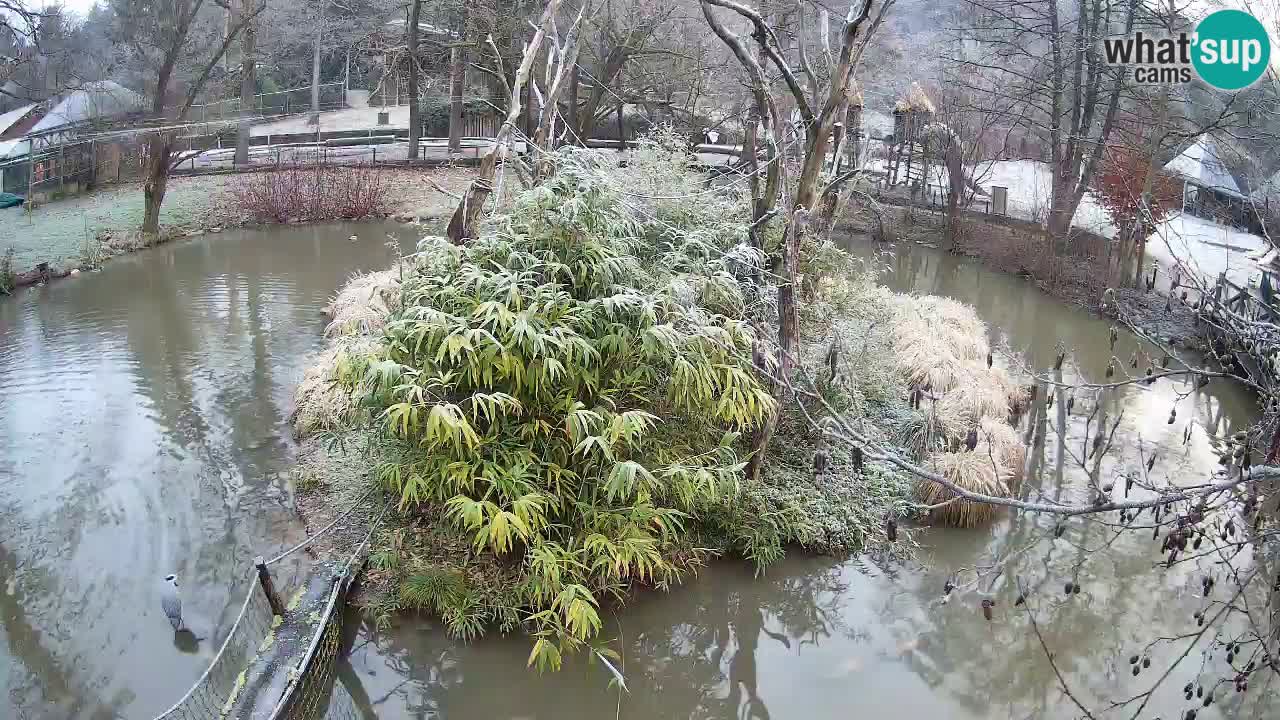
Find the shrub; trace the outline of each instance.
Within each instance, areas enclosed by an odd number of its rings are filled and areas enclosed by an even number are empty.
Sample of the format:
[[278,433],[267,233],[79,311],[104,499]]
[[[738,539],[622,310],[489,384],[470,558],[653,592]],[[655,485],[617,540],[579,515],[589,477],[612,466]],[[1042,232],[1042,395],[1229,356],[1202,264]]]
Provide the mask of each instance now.
[[7,248],[5,252],[0,258],[0,294],[11,295],[16,283],[16,278],[13,268],[15,251],[11,248]]
[[[335,376],[351,378],[388,445],[377,475],[400,498],[402,507],[434,514],[467,537],[473,552],[518,570],[497,603],[479,601],[435,570],[403,586],[400,600],[435,608],[464,638],[521,606],[537,640],[529,663],[556,668],[562,653],[586,643],[598,633],[600,594],[620,595],[633,583],[665,586],[700,556],[691,533],[702,518],[734,518],[734,541],[760,560],[775,558],[796,533],[795,513],[739,518],[732,512],[744,463],[739,433],[757,426],[775,406],[754,375],[750,361],[753,333],[744,321],[678,302],[671,294],[661,293],[633,255],[644,229],[611,191],[587,178],[595,170],[566,163],[552,180],[520,196],[509,214],[489,222],[482,237],[465,248],[424,240],[415,268],[403,281],[402,308],[387,325],[380,351],[346,359]],[[711,519],[709,531],[728,534]]]
[[1156,226],[1176,210],[1180,209],[1183,201],[1183,184],[1171,175],[1157,170],[1153,175],[1147,210],[1149,217],[1141,218],[1143,193],[1146,177],[1151,168],[1152,161],[1133,149],[1114,144],[1106,147],[1102,166],[1095,183],[1095,196],[1108,213],[1117,228],[1127,229],[1142,218],[1150,226]]
[[228,190],[231,198],[254,222],[285,222],[291,220],[313,221],[358,218],[384,214],[387,210],[389,184],[381,170],[374,167],[342,167],[293,165],[281,170],[239,175]]

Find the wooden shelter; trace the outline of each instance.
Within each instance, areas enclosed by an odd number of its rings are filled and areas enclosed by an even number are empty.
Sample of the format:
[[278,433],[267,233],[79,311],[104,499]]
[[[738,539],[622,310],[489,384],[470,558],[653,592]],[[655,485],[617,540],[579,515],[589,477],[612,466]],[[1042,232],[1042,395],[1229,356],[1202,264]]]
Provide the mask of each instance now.
[[894,185],[904,182],[910,184],[923,182],[927,160],[922,134],[925,127],[932,122],[936,107],[918,83],[913,83],[907,93],[895,103],[893,114],[894,122],[894,132],[890,142],[888,169],[889,184]]

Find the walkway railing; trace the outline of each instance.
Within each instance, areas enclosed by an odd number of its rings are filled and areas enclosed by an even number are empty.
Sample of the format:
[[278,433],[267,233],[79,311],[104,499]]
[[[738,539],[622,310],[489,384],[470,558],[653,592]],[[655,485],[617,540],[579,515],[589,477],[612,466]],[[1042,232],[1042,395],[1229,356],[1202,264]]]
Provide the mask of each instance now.
[[155,720],[206,720],[223,717],[226,700],[233,695],[238,682],[242,683],[244,668],[263,640],[271,632],[274,616],[270,603],[260,588],[255,575],[246,573],[244,584],[244,597],[235,620],[210,664],[192,687],[167,710],[157,716]]
[[[245,574],[243,596],[237,615],[210,664],[186,693],[153,720],[231,720],[232,704],[246,684],[248,666],[258,652],[270,645],[267,641],[283,621],[284,608],[275,591],[267,566],[274,565],[331,532],[373,496],[372,488],[323,528],[270,560],[257,559],[251,571]],[[358,564],[389,507],[389,503],[370,525],[363,540],[336,570],[322,567],[321,571],[334,573],[327,602],[303,657],[280,672],[289,672],[289,682],[267,720],[319,720],[328,698],[340,644],[342,613],[348,592],[359,570]]]

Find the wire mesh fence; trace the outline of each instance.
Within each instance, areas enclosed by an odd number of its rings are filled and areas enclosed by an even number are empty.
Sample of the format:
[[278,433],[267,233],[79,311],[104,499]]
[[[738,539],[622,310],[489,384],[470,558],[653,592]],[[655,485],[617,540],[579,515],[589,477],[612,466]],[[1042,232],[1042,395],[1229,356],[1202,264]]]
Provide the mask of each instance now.
[[[312,86],[305,86],[276,92],[255,95],[253,102],[253,114],[257,116],[277,116],[305,112],[312,109]],[[211,122],[237,119],[241,114],[242,103],[240,98],[231,98],[220,101],[192,106],[186,115],[192,122]],[[345,106],[345,89],[342,81],[318,85],[319,110],[330,110],[339,109]]]
[[213,720],[223,718],[230,702],[245,682],[245,668],[259,647],[271,634],[275,620],[268,600],[253,576],[247,576],[244,581],[245,592],[237,617],[221,642],[218,652],[205,672],[186,694],[154,720]]
[[[337,676],[333,683],[323,716],[316,716],[316,720],[372,720],[376,720],[376,716],[371,708],[363,709],[349,690],[342,671],[341,659],[339,658]],[[348,664],[346,677],[350,678],[352,673]]]
[[331,699],[335,685],[335,673],[340,653],[343,616],[342,610],[349,584],[345,577],[335,581],[332,597],[325,613],[324,626],[318,630],[315,642],[306,657],[299,663],[295,685],[287,693],[281,707],[273,717],[279,720],[319,720],[326,717],[331,705]]

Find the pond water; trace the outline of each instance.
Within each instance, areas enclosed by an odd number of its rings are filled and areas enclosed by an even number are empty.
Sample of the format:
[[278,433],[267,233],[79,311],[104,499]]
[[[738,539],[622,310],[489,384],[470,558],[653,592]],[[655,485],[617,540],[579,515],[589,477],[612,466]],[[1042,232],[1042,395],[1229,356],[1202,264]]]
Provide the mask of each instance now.
[[[209,661],[210,647],[177,647],[157,600],[156,582],[169,571],[183,577],[187,615],[214,631],[230,622],[228,606],[254,554],[269,555],[303,535],[283,476],[294,453],[288,423],[292,392],[324,326],[319,310],[350,273],[389,265],[388,232],[413,240],[405,228],[361,224],[234,233],[167,246],[113,261],[105,269],[0,299],[0,718],[149,718],[177,698]],[[471,644],[454,643],[432,620],[409,617],[380,632],[354,613],[348,618],[350,652],[340,661],[331,718],[818,718],[850,716],[920,718],[1068,718],[1080,714],[1064,696],[1026,617],[1013,607],[1015,575],[1034,590],[1030,604],[1067,684],[1086,703],[1127,697],[1149,686],[1182,645],[1156,648],[1152,672],[1133,679],[1125,658],[1140,644],[1192,628],[1198,576],[1154,570],[1157,548],[1096,523],[1075,521],[1054,541],[1049,519],[1013,514],[983,530],[919,530],[919,563],[887,559],[875,553],[851,559],[794,555],[757,579],[743,563],[717,562],[671,594],[647,593],[614,617],[604,636],[615,639],[628,689],[621,693],[601,664],[574,660],[560,673],[541,677],[525,669],[528,640],[493,636]],[[1201,478],[1215,466],[1218,442],[1256,416],[1251,397],[1235,386],[1217,382],[1178,401],[1178,423],[1165,423],[1181,383],[1127,387],[1105,405],[1110,418],[1123,414],[1115,451],[1088,472],[1061,450],[1087,443],[1084,396],[1070,419],[1054,413],[1044,453],[1024,489],[1076,500],[1090,471],[1106,479],[1140,461],[1138,448],[1160,447],[1158,472]],[[972,303],[992,328],[993,339],[1038,369],[1051,366],[1058,341],[1074,350],[1064,376],[1101,380],[1108,356],[1108,323],[1051,299],[1025,282],[919,246],[902,245],[892,257],[854,247],[884,265],[883,282],[897,289],[944,294]],[[1174,718],[1184,706],[1179,690],[1201,667],[1198,655],[1178,668],[1140,717]],[[961,574],[950,602],[940,602],[944,580],[1011,552],[1019,558],[1004,574]],[[1230,697],[1200,717],[1237,709],[1241,718],[1275,715]],[[983,620],[978,604],[988,589],[998,601],[993,622]],[[1115,354],[1127,359],[1138,341],[1123,333]],[[1081,594],[1064,599],[1061,584],[1075,578]]]
[[200,635],[230,624],[230,597],[240,598],[252,556],[270,555],[303,537],[283,475],[290,468],[292,445],[288,420],[295,386],[324,326],[320,309],[351,272],[387,267],[386,225],[358,225],[237,232],[173,244],[110,261],[104,269],[0,298],[0,719],[150,718],[176,700],[202,672],[213,652],[207,642],[179,647],[158,602],[158,583],[168,572],[178,573],[184,594],[184,617]]
[[[877,552],[853,559],[792,555],[757,578],[744,563],[718,562],[670,594],[647,593],[613,617],[603,636],[615,639],[627,688],[620,691],[600,662],[573,661],[557,674],[542,676],[524,668],[530,645],[524,638],[489,637],[467,645],[450,640],[435,621],[410,616],[381,631],[353,612],[349,617],[351,651],[338,670],[339,691],[329,717],[502,719],[547,718],[957,718],[1074,718],[1083,715],[1064,693],[1023,608],[1014,607],[1018,580],[1026,586],[1040,632],[1072,694],[1095,709],[1146,692],[1188,643],[1159,644],[1152,653],[1152,668],[1134,678],[1127,658],[1154,639],[1194,631],[1201,571],[1185,566],[1169,574],[1155,567],[1161,556],[1149,540],[1095,522],[1075,520],[1054,540],[1054,519],[1022,514],[1004,516],[989,529],[916,531],[919,563],[887,559]],[[1158,451],[1157,476],[1204,478],[1217,466],[1219,441],[1255,419],[1254,399],[1240,387],[1216,381],[1200,392],[1164,379],[1151,386],[1133,385],[1106,397],[1098,412],[1120,422],[1111,450],[1099,461],[1076,462],[1098,426],[1085,424],[1094,399],[1080,392],[1069,418],[1061,391],[1047,421],[1047,440],[1023,489],[1027,497],[1082,501],[1091,472],[1104,484]],[[1101,382],[1110,357],[1109,322],[1044,295],[1026,280],[984,270],[978,263],[907,243],[887,249],[853,242],[852,251],[882,266],[881,281],[895,290],[946,295],[973,304],[990,328],[992,343],[1042,373],[1052,367],[1059,343],[1072,350],[1063,377]],[[1182,699],[1182,685],[1197,678],[1205,640],[1171,673],[1139,715],[1134,702],[1107,716],[1172,719],[1194,705]],[[1199,717],[1274,717],[1280,706],[1256,690],[1245,696],[1227,692]],[[1122,331],[1114,354],[1126,362],[1134,351],[1163,355]],[[1221,654],[1204,662],[1206,678],[1223,674]],[[993,621],[983,620],[981,599],[996,599]],[[944,604],[943,585],[953,573],[959,587]],[[1080,594],[1063,596],[1067,581],[1079,582]],[[1169,409],[1177,400],[1178,421],[1168,425]],[[1004,572],[983,570],[1008,557]]]

